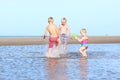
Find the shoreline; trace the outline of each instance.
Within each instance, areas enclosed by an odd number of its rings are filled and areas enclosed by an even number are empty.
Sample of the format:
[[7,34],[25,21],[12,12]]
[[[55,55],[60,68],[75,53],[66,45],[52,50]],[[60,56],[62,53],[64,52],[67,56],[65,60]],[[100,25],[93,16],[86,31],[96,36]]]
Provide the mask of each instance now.
[[[4,46],[15,45],[39,45],[48,44],[49,42],[48,43],[48,38],[45,39],[47,40],[43,40],[42,37],[37,37],[39,36],[35,37],[0,37],[0,46]],[[89,44],[111,44],[112,42],[112,44],[116,43],[120,43],[120,36],[88,36],[89,38]],[[79,44],[79,42],[77,40],[73,39],[68,39],[68,44]]]

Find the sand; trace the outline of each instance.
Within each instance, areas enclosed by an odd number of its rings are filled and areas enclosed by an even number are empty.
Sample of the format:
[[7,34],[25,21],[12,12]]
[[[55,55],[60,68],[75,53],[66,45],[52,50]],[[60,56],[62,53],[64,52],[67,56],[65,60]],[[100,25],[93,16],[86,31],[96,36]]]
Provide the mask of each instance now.
[[[0,45],[37,45],[48,44],[49,42],[48,43],[48,38],[45,40],[44,41],[42,37],[12,37],[6,38],[8,37],[3,37],[1,38],[0,39]],[[120,36],[89,36],[89,44],[101,44],[116,43],[120,43]],[[77,43],[79,42],[74,39],[68,39],[68,44],[79,44]]]

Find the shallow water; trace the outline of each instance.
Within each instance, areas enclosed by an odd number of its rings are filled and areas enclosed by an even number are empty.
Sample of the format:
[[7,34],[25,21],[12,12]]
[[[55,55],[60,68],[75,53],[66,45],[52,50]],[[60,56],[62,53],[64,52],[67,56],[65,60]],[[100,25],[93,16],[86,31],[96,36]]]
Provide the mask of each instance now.
[[120,80],[120,51],[120,44],[90,44],[87,53],[88,53],[88,57],[87,59],[81,56],[81,55],[78,51],[80,45],[76,44],[72,44],[67,46],[67,54],[63,56],[67,56],[66,57],[54,58],[46,58],[44,57],[47,50],[47,46],[49,45],[39,45],[13,46],[0,46],[0,80]]

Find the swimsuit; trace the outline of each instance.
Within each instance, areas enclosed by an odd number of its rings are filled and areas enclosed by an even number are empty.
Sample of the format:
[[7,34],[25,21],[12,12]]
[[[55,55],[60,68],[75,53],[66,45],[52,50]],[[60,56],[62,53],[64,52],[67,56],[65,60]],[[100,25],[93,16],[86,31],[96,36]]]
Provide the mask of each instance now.
[[49,40],[49,48],[52,48],[54,43],[56,43],[57,45],[58,41],[58,37],[50,37]]
[[88,47],[88,41],[89,40],[85,39],[81,42],[81,47],[85,47],[86,50]]
[[67,43],[68,36],[66,34],[62,34],[60,35],[61,43],[66,45]]

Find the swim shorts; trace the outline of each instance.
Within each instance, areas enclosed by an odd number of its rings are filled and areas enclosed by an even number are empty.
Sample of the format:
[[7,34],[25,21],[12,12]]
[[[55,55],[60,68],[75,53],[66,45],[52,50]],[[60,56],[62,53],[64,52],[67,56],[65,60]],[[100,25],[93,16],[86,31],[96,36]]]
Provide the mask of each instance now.
[[49,48],[52,48],[55,42],[56,45],[58,42],[58,37],[50,37],[49,40]]
[[68,36],[65,34],[61,34],[60,38],[61,42],[61,43],[66,45],[67,44]]

